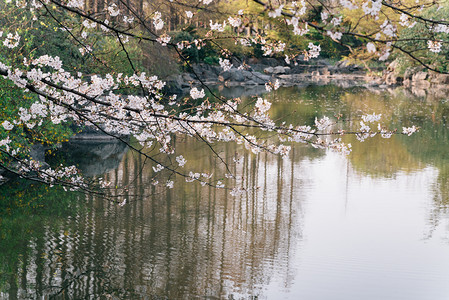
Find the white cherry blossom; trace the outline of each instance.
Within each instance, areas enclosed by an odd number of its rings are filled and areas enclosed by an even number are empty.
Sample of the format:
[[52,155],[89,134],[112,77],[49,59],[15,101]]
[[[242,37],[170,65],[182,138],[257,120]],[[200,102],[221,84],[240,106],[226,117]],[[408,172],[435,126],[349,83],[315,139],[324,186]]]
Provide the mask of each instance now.
[[442,43],[439,41],[434,41],[428,40],[427,43],[429,51],[434,52],[432,53],[437,53],[441,52]]
[[199,90],[195,87],[190,90],[190,95],[192,98],[193,99],[200,99],[205,97],[205,94],[204,89]]
[[5,120],[2,124],[2,125],[4,129],[9,131],[13,129],[14,127],[14,125],[7,120]]

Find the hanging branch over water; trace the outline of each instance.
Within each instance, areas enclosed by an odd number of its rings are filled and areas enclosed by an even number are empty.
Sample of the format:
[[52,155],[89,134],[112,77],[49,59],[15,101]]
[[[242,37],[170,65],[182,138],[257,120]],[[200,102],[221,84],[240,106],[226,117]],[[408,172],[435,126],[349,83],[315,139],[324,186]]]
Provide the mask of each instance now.
[[[420,6],[377,1],[339,1],[344,9],[339,10],[324,2],[287,2],[281,5],[259,0],[243,9],[208,0],[192,1],[157,1],[147,7],[138,1],[120,1],[116,3],[97,2],[97,7],[91,7],[82,0],[34,0],[30,1],[9,1],[1,6],[4,21],[1,25],[0,75],[15,89],[21,89],[26,100],[12,113],[3,113],[0,122],[0,166],[23,177],[91,192],[95,185],[81,176],[76,168],[65,166],[55,169],[43,166],[30,157],[30,147],[34,144],[33,133],[50,126],[67,126],[70,122],[82,126],[90,126],[120,141],[152,163],[155,178],[162,170],[189,181],[221,188],[230,188],[235,195],[237,190],[224,186],[220,180],[212,180],[212,175],[185,170],[186,160],[181,154],[177,156],[172,137],[178,135],[195,137],[207,145],[212,153],[230,170],[213,145],[217,142],[233,142],[241,144],[254,153],[265,151],[287,157],[293,143],[307,143],[314,147],[330,149],[348,154],[352,146],[342,142],[341,136],[347,134],[355,135],[361,140],[378,135],[387,138],[395,134],[411,134],[419,129],[415,126],[391,131],[380,123],[380,114],[363,115],[357,130],[338,130],[338,121],[323,117],[308,125],[288,124],[277,124],[269,115],[271,103],[261,97],[255,97],[250,107],[242,107],[240,99],[226,99],[214,93],[198,74],[192,71],[200,85],[191,86],[188,98],[184,100],[164,92],[165,82],[155,75],[148,75],[138,66],[131,53],[132,47],[148,42],[165,47],[191,70],[193,70],[185,49],[201,49],[209,43],[215,44],[221,52],[219,63],[223,71],[248,68],[244,62],[233,59],[233,53],[221,45],[219,41],[232,40],[244,47],[259,45],[265,56],[284,55],[287,64],[300,59],[309,60],[320,56],[320,44],[310,42],[307,48],[295,51],[290,47],[291,37],[304,37],[313,30],[353,49],[342,37],[347,36],[357,40],[359,47],[374,58],[385,61],[394,50],[401,51],[428,69],[439,70],[409,46],[408,42],[427,43],[426,50],[437,56],[447,41],[448,21],[427,18],[423,12],[436,6],[436,2],[426,2]],[[43,49],[29,48],[35,24],[41,24],[39,30],[57,31],[78,48],[78,55],[96,63],[102,72],[95,74],[84,74],[75,67],[64,67],[60,57],[48,54],[34,55]],[[185,24],[178,24],[179,28],[193,25],[193,19],[206,25],[196,38],[176,41],[166,23],[174,14],[183,16]],[[98,44],[106,38],[114,45],[116,53],[122,53],[130,71],[126,74],[114,71],[115,66],[106,62]],[[253,27],[253,21],[259,19],[282,31],[286,31],[286,38],[275,39],[263,29]],[[424,25],[429,31],[417,38],[401,37],[401,32],[418,24]],[[6,12],[30,21],[24,24],[8,23],[10,19]],[[265,83],[267,90],[279,89],[279,81]],[[164,156],[150,154],[144,149],[155,148]],[[138,143],[129,142],[125,136],[133,136]],[[97,181],[99,187],[106,188],[107,182]],[[174,184],[170,179],[164,184],[170,189]],[[353,24],[354,13],[359,15]]]

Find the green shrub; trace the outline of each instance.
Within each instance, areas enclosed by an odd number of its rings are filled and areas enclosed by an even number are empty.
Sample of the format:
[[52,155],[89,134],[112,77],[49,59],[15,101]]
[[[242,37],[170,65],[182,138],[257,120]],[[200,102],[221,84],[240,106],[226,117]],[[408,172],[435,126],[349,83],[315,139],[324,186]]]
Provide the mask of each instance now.
[[205,57],[204,60],[205,63],[211,65],[217,65],[219,62],[219,58],[216,56],[207,56],[209,57]]

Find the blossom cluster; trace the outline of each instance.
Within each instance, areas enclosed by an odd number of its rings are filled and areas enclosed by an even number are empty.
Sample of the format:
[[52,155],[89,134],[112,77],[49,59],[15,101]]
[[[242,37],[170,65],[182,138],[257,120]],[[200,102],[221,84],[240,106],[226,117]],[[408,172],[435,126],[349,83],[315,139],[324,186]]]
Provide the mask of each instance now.
[[407,135],[409,136],[418,131],[420,129],[414,125],[411,127],[403,127],[403,129],[402,133]]
[[163,15],[159,12],[157,10],[154,14],[153,19],[153,24],[156,30],[161,30],[164,26],[164,22],[161,17]]
[[[191,84],[189,92],[190,98],[183,99],[184,103],[193,106],[188,110],[183,110],[180,106],[181,101],[172,95],[164,95],[165,82],[156,77],[137,71],[131,74],[111,73],[85,75],[73,70],[65,70],[62,60],[58,56],[43,55],[23,61],[23,66],[0,63],[0,73],[20,88],[38,94],[39,98],[25,107],[18,107],[17,115],[7,120],[0,120],[1,128],[6,134],[13,133],[20,125],[30,129],[41,126],[43,121],[58,124],[69,121],[97,127],[111,136],[133,135],[142,147],[151,146],[164,155],[174,156],[176,152],[173,136],[178,135],[195,136],[208,143],[221,142],[237,142],[253,153],[267,151],[287,157],[291,147],[290,142],[307,143],[318,148],[327,148],[347,154],[351,151],[351,145],[343,143],[340,138],[328,138],[345,132],[335,130],[336,121],[328,117],[316,118],[313,125],[276,124],[269,114],[271,103],[262,97],[254,98],[251,109],[239,111],[240,99],[206,99],[205,87]],[[169,24],[168,16],[163,15],[163,7],[146,8],[144,22],[131,10],[113,3],[106,5],[98,15],[83,11],[85,1],[67,0],[50,5],[48,0],[34,1],[15,1],[18,7],[28,7],[36,18],[45,14],[34,13],[40,9],[59,9],[65,5],[80,19],[79,24],[62,21],[59,29],[74,38],[80,53],[97,59],[93,39],[98,32],[114,37],[120,50],[127,51],[128,40],[155,42],[176,50],[201,49],[216,38],[227,38],[244,47],[259,45],[265,56],[278,55],[285,58],[286,63],[296,62],[303,53],[305,60],[320,57],[321,45],[309,42],[306,49],[295,49],[287,44],[288,40],[277,39],[268,33],[272,25],[281,24],[283,30],[289,30],[293,35],[304,36],[311,29],[338,41],[351,29],[343,12],[324,4],[320,13],[321,21],[310,21],[308,10],[316,8],[305,0],[276,3],[267,1],[264,8],[267,13],[270,26],[253,30],[254,14],[248,9],[221,14],[214,20],[207,18],[203,25],[206,29],[204,36],[174,43],[165,24]],[[380,13],[389,8],[379,0],[366,0],[359,2],[351,0],[340,0],[336,2],[345,10],[357,10],[368,20],[373,20],[379,25],[367,34],[366,52],[375,54],[382,61],[389,58],[401,29],[398,25],[411,28],[420,20],[403,10],[391,19]],[[153,159],[153,172],[158,174],[165,171],[183,175],[187,181],[197,181],[203,184],[210,184],[211,174],[191,172],[181,173],[187,162],[183,155],[177,155],[170,165]],[[362,140],[380,133],[384,137],[390,137],[394,133],[378,124],[377,132],[370,127],[375,122],[379,122],[381,115],[372,114],[362,116],[357,125],[357,137]],[[71,186],[85,186],[75,168],[61,168],[56,170],[46,169],[42,176],[53,184],[60,180]],[[445,41],[439,36],[449,32],[449,26],[443,22],[435,23],[430,22],[429,29],[435,35],[426,39],[429,52],[440,53]],[[187,23],[197,19],[213,0],[201,0],[180,14]],[[24,39],[11,27],[7,34],[0,31],[1,44],[9,49],[16,49]],[[227,49],[223,49],[218,63],[223,71],[228,71],[239,65]],[[25,150],[15,149],[12,145],[12,134],[0,140],[0,147],[12,155]],[[269,141],[252,132],[248,128],[271,132],[274,142]],[[274,80],[265,83],[266,91],[277,90],[280,86],[279,80]],[[22,170],[40,169],[34,162],[23,163]],[[404,128],[401,133],[409,135],[417,131],[415,126]],[[160,181],[167,188],[173,188],[174,180]],[[216,181],[215,186],[224,188],[224,182]],[[122,94],[122,90],[135,91],[130,94]],[[233,190],[235,196],[243,191]],[[243,63],[238,69],[246,68]],[[149,26],[148,33],[143,29]],[[246,29],[248,33],[241,34]]]
[[362,5],[362,8],[365,14],[366,15],[377,16],[379,13],[382,7],[382,0],[375,0],[377,1],[367,0],[369,1],[365,1]]
[[232,67],[232,65],[230,61],[228,60],[230,59],[222,59],[220,56],[219,60],[219,64],[220,66],[223,70],[224,71],[229,71]]
[[316,58],[319,56],[321,49],[320,45],[314,45],[313,43],[309,43],[308,46],[309,50],[304,52],[305,56],[304,60],[308,60],[311,58]]
[[439,41],[434,41],[428,40],[427,43],[429,51],[434,52],[432,53],[437,53],[441,52],[442,43]]
[[[16,32],[15,34],[11,33],[8,33],[6,36],[5,40],[3,41],[3,45],[11,49],[16,48],[19,44],[21,38],[19,34]],[[0,37],[1,37],[3,32],[0,32]]]

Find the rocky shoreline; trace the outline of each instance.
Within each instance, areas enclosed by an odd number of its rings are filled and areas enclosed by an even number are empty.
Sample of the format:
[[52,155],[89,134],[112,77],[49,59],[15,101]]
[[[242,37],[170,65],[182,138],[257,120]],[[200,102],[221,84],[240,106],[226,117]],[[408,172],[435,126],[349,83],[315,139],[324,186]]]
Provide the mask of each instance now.
[[414,95],[420,96],[433,95],[437,97],[446,97],[449,90],[449,74],[443,74],[428,70],[423,67],[411,67],[406,69],[402,76],[399,70],[397,61],[392,61],[384,71],[381,80],[383,82],[388,86],[393,86],[402,85],[412,91]]
[[325,59],[317,60],[312,63],[307,63],[287,65],[284,61],[272,58],[259,59],[249,59],[245,69],[238,68],[236,63],[229,71],[223,71],[222,67],[201,63],[193,65],[190,72],[186,72],[178,75],[174,75],[167,78],[167,92],[183,94],[193,86],[204,84],[209,85],[223,85],[228,87],[241,86],[251,86],[264,85],[269,82],[273,83],[279,81],[280,86],[291,86],[299,84],[305,81],[340,80],[348,80],[365,81],[368,79],[365,70],[359,66],[342,62],[334,64]]
[[341,61],[334,64],[325,59],[316,60],[310,63],[306,62],[288,65],[282,60],[271,58],[263,59],[249,59],[245,69],[238,69],[236,62],[233,68],[224,72],[220,66],[209,65],[204,63],[194,64],[189,72],[171,76],[167,80],[166,91],[171,93],[186,94],[192,86],[198,86],[202,84],[211,85],[219,85],[227,87],[252,87],[269,83],[279,82],[279,86],[294,86],[303,85],[305,81],[309,83],[326,84],[346,81],[351,85],[360,84],[366,86],[383,88],[387,87],[402,86],[411,90],[414,95],[423,96],[436,93],[437,96],[445,96],[449,87],[449,75],[428,71],[423,68],[408,68],[401,76],[398,68],[398,64],[395,60],[384,69],[368,70],[360,66]]

